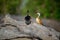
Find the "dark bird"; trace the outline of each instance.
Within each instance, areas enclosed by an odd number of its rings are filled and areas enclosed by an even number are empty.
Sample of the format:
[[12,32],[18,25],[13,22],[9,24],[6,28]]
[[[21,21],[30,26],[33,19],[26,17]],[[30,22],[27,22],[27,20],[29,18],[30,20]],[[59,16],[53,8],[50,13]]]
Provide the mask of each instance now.
[[31,16],[29,14],[29,10],[27,10],[27,16],[25,18],[25,22],[27,25],[31,24]]

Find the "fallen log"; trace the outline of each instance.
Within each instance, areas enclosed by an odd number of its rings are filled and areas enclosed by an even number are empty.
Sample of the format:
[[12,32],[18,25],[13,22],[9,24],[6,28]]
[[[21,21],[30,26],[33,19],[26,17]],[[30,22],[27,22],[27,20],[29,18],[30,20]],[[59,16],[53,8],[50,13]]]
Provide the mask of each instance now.
[[[17,37],[19,37],[17,38],[22,37],[21,34],[25,35],[29,35],[24,37],[30,38],[34,37],[35,38],[41,38],[43,40],[59,40],[59,38],[58,38],[60,33],[51,28],[48,28],[42,25],[40,25],[36,23],[33,22],[29,25],[27,25],[23,22],[25,21],[17,21],[8,16],[5,16],[5,18],[1,19],[5,22],[3,24],[12,24],[7,26],[5,25],[5,27],[2,27],[1,25],[0,34],[0,39],[8,39],[12,38],[12,39]],[[11,26],[14,25],[16,27]],[[19,28],[19,32],[18,30]],[[57,38],[57,36],[58,36],[58,37]]]

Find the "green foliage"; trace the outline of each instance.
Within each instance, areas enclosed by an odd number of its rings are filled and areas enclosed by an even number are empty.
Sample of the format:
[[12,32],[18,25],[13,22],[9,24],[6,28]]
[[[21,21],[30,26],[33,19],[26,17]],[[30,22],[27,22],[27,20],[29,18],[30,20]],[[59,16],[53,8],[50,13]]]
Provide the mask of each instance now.
[[[47,18],[51,18],[55,19],[60,20],[60,1],[54,0],[30,0],[26,7],[24,7],[26,8],[22,10],[23,13],[23,10],[27,9],[25,10],[29,9],[30,11],[30,15],[36,17],[35,11],[33,10],[37,10],[41,13],[41,17]],[[26,15],[26,12],[25,13]]]
[[[21,10],[19,10],[21,3],[22,0],[0,0],[0,14],[2,14],[4,12],[3,9],[7,10],[6,11],[6,13],[15,14],[17,14],[17,11],[20,11],[22,15],[26,15],[26,11],[29,10],[30,11],[30,15],[34,17],[36,17],[37,16],[35,12],[35,10],[37,10],[41,13],[41,17],[48,18],[52,18],[60,20],[60,0],[30,0],[28,1],[26,0],[28,2],[25,6],[24,4],[24,8]],[[5,7],[5,8],[4,9],[4,7]],[[23,1],[24,1],[24,0],[23,0]]]
[[19,4],[20,0],[0,0],[0,13],[3,13],[1,12],[2,8],[5,8],[3,7],[4,5],[7,12],[5,13],[9,13],[14,14],[16,13],[16,8]]

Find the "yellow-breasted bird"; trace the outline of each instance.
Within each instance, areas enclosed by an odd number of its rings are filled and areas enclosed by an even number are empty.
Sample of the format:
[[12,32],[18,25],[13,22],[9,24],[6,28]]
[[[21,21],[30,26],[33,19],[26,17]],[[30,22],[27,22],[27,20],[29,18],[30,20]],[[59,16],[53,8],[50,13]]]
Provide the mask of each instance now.
[[38,16],[37,15],[36,21],[37,23],[43,25],[42,20],[40,18],[40,14],[41,13],[37,12]]

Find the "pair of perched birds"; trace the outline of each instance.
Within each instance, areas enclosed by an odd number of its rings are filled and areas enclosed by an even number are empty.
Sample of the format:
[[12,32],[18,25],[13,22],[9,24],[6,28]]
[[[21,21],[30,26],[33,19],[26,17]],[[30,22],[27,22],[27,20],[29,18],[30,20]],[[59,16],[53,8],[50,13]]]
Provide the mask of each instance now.
[[[31,24],[31,16],[29,14],[29,9],[27,12],[27,16],[25,18],[25,22],[27,25]],[[36,21],[37,23],[42,25],[42,20],[40,18],[40,14],[41,13],[37,12],[38,16],[37,15]]]

